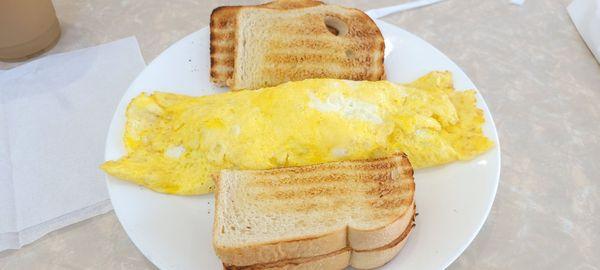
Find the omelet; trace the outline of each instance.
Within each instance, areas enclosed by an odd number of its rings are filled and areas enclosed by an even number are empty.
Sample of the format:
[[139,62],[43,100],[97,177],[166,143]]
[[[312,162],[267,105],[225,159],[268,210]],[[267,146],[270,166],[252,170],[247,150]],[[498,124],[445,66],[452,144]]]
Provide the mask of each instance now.
[[241,91],[198,97],[156,92],[151,94],[144,93],[131,100],[126,112],[127,119],[124,138],[127,154],[117,160],[104,163],[102,169],[115,177],[134,182],[159,192],[187,195],[210,193],[214,188],[212,175],[225,168],[248,169],[265,169],[287,166],[298,166],[344,160],[376,158],[404,151],[415,169],[429,167],[460,160],[468,160],[488,150],[494,144],[482,133],[483,113],[477,106],[474,90],[454,91],[450,72],[433,72],[409,84],[397,84],[386,81],[352,81],[332,79],[313,79],[286,83],[278,86],[249,91]]

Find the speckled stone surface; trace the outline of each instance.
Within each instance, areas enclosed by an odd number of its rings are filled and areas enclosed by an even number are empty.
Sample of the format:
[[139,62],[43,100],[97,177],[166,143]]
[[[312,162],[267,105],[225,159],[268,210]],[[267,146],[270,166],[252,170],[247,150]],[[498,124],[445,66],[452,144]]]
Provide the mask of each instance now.
[[[526,0],[523,6],[512,5],[509,0],[449,0],[440,4],[389,16],[384,19],[425,39],[446,54],[465,70],[485,97],[497,124],[502,147],[502,169],[500,185],[492,211],[484,227],[471,245],[449,268],[454,269],[566,269],[589,270],[600,268],[600,67],[577,33],[565,10],[570,0]],[[187,0],[165,1],[91,0],[86,1],[54,0],[64,36],[50,53],[63,52],[99,44],[132,35],[137,37],[144,57],[148,63],[168,46],[190,33],[207,25],[211,9],[221,5],[255,3],[246,1],[209,1]],[[19,250],[0,253],[0,269],[150,269],[154,268],[128,239],[113,212],[58,230]],[[399,1],[376,1],[328,1],[364,9],[388,6]],[[2,69],[18,65],[0,63]]]

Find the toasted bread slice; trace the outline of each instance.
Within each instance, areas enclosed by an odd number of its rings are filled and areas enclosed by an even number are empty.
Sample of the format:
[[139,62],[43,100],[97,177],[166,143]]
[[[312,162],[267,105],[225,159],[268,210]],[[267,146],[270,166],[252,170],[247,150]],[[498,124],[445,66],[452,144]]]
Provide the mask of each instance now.
[[392,242],[382,247],[370,250],[357,251],[347,248],[324,255],[321,255],[308,258],[301,258],[286,260],[265,264],[258,264],[238,267],[224,264],[224,269],[229,270],[262,270],[266,269],[273,270],[301,270],[318,269],[322,270],[335,269],[342,269],[351,266],[356,269],[371,269],[379,267],[385,264],[395,257],[404,246],[411,231],[414,226],[414,206],[408,214],[413,215],[412,221],[398,238]]
[[[235,53],[237,17],[239,10],[248,6],[221,6],[212,11],[210,21],[210,57],[211,61],[210,76],[212,82],[220,86],[225,86],[232,83]],[[258,7],[283,10],[310,7],[323,4],[322,2],[310,0],[280,0],[256,6]]]
[[[376,24],[362,11],[333,5],[325,5],[315,1],[296,1],[294,5],[274,1],[270,6],[224,7],[216,9],[211,16],[211,80],[220,85],[227,85],[233,90],[258,88],[277,85],[284,82],[312,78],[333,78],[357,80],[382,80],[385,76],[383,61],[384,57],[384,40]],[[224,19],[234,15],[236,19]]]
[[258,171],[223,170],[216,179],[216,208],[213,232],[213,247],[225,265],[239,267],[326,255],[348,248],[365,256],[374,250],[393,243],[412,225],[414,208],[414,183],[412,167],[403,153],[386,158],[369,160],[336,162],[302,167],[292,167]]

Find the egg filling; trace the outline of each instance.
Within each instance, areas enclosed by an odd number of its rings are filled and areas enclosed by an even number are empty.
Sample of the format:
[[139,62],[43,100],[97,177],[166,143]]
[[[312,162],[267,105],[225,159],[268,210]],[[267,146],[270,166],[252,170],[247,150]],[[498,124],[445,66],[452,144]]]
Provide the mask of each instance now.
[[384,81],[373,82],[367,81],[358,82],[330,79],[314,79],[286,83],[279,86],[250,91],[242,91],[197,97],[165,93],[142,94],[133,99],[127,108],[124,141],[127,154],[118,160],[105,162],[101,168],[113,176],[140,184],[159,192],[178,194],[204,194],[214,190],[212,175],[225,168],[249,169],[266,169],[285,166],[298,166],[334,161],[382,157],[399,151],[406,152],[414,168],[428,167],[459,160],[468,160],[490,148],[493,143],[482,133],[483,113],[476,106],[475,90],[454,91],[450,73],[446,72],[433,72],[412,83],[403,85]]

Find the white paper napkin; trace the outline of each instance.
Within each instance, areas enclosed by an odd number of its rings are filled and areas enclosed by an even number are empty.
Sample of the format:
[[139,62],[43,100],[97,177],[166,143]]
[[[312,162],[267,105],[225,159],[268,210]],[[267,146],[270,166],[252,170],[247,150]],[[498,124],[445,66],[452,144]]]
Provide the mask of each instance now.
[[569,14],[577,29],[598,62],[600,63],[600,0],[574,0],[567,8]]
[[131,82],[145,66],[137,41],[133,36],[103,45],[62,54],[51,55],[18,67],[0,73],[0,250],[18,248],[33,241],[54,230],[108,211],[112,208],[109,201],[103,174],[99,168],[103,160],[105,140],[110,121],[121,96]]

